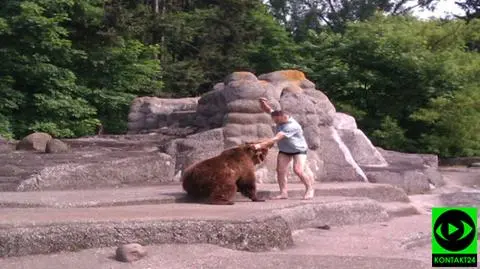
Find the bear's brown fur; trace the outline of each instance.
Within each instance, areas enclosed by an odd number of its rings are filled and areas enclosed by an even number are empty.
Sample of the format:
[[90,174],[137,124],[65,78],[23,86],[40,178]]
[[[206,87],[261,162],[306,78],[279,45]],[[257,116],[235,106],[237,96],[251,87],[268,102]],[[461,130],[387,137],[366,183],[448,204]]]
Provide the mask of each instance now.
[[191,198],[198,199],[207,199],[210,204],[230,205],[234,205],[233,199],[237,191],[256,202],[265,201],[257,198],[256,187],[255,165],[259,164],[264,161],[268,152],[268,148],[255,149],[255,143],[247,143],[225,150],[219,155],[194,164],[187,168],[182,176],[182,182],[183,188]]

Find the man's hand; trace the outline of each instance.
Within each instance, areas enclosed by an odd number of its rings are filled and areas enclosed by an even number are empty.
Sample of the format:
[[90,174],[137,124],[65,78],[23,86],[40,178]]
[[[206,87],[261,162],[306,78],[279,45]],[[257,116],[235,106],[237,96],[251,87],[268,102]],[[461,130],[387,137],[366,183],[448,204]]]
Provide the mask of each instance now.
[[254,145],[255,149],[257,150],[263,148],[272,148],[274,144],[275,144],[277,140],[280,140],[279,137],[276,136],[276,137],[258,143]]
[[273,110],[268,103],[268,100],[265,98],[260,98],[259,100],[261,109],[265,112],[269,113],[273,112]]

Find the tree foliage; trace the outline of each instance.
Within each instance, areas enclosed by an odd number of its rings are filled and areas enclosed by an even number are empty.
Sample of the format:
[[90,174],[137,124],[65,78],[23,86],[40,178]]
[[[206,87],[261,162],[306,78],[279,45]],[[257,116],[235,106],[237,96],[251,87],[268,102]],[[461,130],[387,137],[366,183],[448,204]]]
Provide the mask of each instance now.
[[121,117],[126,117],[126,110],[133,96],[138,93],[147,94],[157,92],[161,87],[159,76],[159,63],[153,59],[150,47],[138,41],[121,37],[110,40],[101,34],[101,30],[109,30],[103,22],[104,10],[102,1],[94,0],[62,0],[58,1],[44,0],[9,0],[0,12],[0,37],[3,41],[0,51],[0,83],[3,103],[0,107],[2,132],[19,137],[33,131],[46,131],[57,137],[74,137],[93,133],[102,118],[107,129],[115,130],[116,121]]
[[313,29],[318,31],[325,28],[337,32],[344,32],[347,23],[357,21],[365,21],[372,17],[376,12],[380,11],[386,14],[398,15],[405,14],[418,7],[430,9],[434,8],[438,0],[420,0],[416,1],[394,0],[291,0],[269,0],[268,2],[274,16],[288,28],[292,32],[295,34],[296,38],[301,40],[306,37],[308,31]]
[[[478,52],[470,50],[468,43],[477,39],[476,34],[480,29],[476,23],[466,24],[460,21],[452,21],[448,22],[436,21],[423,22],[408,16],[386,16],[380,15],[367,21],[348,25],[344,34],[337,34],[330,32],[313,33],[304,44],[301,54],[306,71],[339,107],[357,117],[359,124],[372,139],[375,144],[389,148],[414,152],[435,152],[442,155],[480,154],[478,143],[480,139],[475,118],[480,118],[478,112],[478,93],[480,89],[480,60]],[[453,123],[456,117],[463,119],[463,121]],[[453,111],[445,106],[456,107]],[[457,124],[465,125],[462,130]],[[455,145],[461,145],[456,149],[451,148]],[[444,141],[450,141],[450,146]],[[449,113],[456,112],[455,116]]]
[[409,13],[417,7],[433,9],[438,0],[405,1],[401,0],[267,0],[11,0],[5,0],[0,10],[0,136],[18,139],[31,131],[46,131],[57,137],[74,137],[92,134],[100,122],[107,133],[124,133],[130,103],[137,96],[183,97],[201,95],[232,71],[249,71],[259,74],[287,68],[301,69],[333,102],[338,110],[351,114],[376,145],[395,150],[434,153],[444,156],[480,155],[479,119],[480,83],[480,20],[478,16],[478,1],[460,0],[456,2],[466,13],[453,18],[420,21]]

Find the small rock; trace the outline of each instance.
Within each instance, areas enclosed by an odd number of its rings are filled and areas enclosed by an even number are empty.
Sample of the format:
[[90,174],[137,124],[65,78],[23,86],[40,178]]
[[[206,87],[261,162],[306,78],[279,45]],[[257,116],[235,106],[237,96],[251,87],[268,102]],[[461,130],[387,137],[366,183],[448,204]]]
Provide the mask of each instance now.
[[62,141],[58,139],[51,139],[51,140],[47,142],[45,152],[48,153],[61,153],[68,152],[69,148],[69,146],[65,143]]
[[317,226],[317,229],[330,230],[330,226],[328,225],[320,225],[322,226]]
[[480,168],[480,162],[476,162],[469,165],[471,166],[468,167],[476,168]]
[[44,152],[46,148],[47,143],[52,139],[52,136],[47,133],[37,132],[29,135],[25,137],[17,144],[16,149],[19,150],[23,150],[40,151]]
[[132,243],[130,244],[125,244],[121,246],[118,247],[116,251],[116,257],[115,255],[116,260],[123,262],[133,262],[139,260],[147,255],[147,250],[141,245],[136,243]]

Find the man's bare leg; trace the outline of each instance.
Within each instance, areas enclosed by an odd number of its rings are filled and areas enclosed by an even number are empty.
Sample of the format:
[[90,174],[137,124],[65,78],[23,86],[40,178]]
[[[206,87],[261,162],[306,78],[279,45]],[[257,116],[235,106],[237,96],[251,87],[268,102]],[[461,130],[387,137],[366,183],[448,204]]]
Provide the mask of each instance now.
[[292,159],[290,156],[280,153],[279,152],[277,159],[277,180],[279,185],[280,191],[280,195],[274,197],[274,199],[288,199],[287,178],[287,173],[289,166],[290,163]]
[[306,190],[304,195],[304,199],[312,199],[314,196],[314,191],[313,184],[314,182],[313,177],[310,172],[311,171],[305,172],[305,171],[307,160],[307,155],[305,154],[298,154],[294,156],[294,171],[297,176],[298,176],[305,186]]

